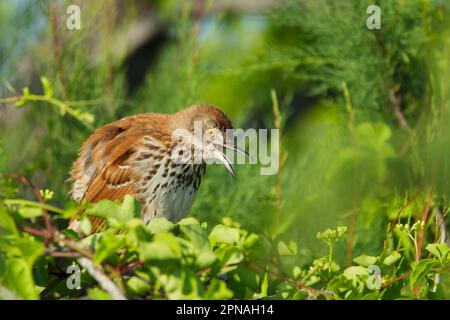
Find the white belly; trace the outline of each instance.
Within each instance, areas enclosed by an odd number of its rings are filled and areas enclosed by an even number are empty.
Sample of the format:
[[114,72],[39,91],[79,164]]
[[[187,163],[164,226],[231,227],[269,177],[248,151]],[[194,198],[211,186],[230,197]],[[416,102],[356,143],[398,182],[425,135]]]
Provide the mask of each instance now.
[[[176,222],[188,214],[192,206],[195,196],[200,184],[201,177],[205,171],[205,165],[190,165],[189,162],[176,165],[172,163],[166,151],[163,157],[151,157],[139,161],[137,168],[140,178],[138,196],[143,201],[142,213],[142,217],[145,223],[155,217],[165,217],[171,221]],[[148,138],[145,142],[150,143]]]
[[163,192],[159,195],[148,205],[143,208],[142,217],[145,223],[146,223],[155,217],[165,217],[174,223],[187,216],[192,206],[196,193],[192,185],[187,187],[183,191],[181,187],[177,190],[168,188],[167,193]]

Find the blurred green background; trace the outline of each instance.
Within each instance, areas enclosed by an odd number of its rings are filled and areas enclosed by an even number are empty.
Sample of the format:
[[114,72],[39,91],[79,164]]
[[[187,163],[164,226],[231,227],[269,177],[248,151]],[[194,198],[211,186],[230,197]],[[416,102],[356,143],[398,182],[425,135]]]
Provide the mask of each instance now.
[[[415,220],[422,217],[426,203],[432,207],[429,221],[433,226],[436,211],[445,216],[447,228],[450,223],[448,216],[449,172],[448,152],[450,133],[446,122],[449,105],[450,37],[450,2],[435,0],[389,0],[375,1],[381,7],[381,30],[369,30],[365,24],[369,16],[365,9],[374,1],[357,0],[241,1],[214,0],[198,1],[151,0],[53,1],[0,1],[0,97],[4,99],[0,109],[0,173],[20,173],[31,178],[35,185],[55,191],[54,205],[70,206],[68,172],[80,146],[91,131],[74,117],[62,114],[48,102],[31,102],[19,109],[5,99],[20,95],[25,86],[34,94],[43,94],[40,77],[45,76],[54,87],[54,97],[71,105],[87,121],[92,115],[95,128],[124,116],[144,112],[171,113],[198,102],[212,103],[223,109],[237,128],[274,128],[274,92],[282,115],[282,168],[277,176],[261,176],[257,165],[238,165],[238,182],[233,181],[221,166],[210,166],[191,211],[192,215],[213,225],[227,215],[249,230],[296,241],[299,247],[298,264],[307,264],[327,250],[315,238],[318,231],[340,225],[349,226],[348,242],[337,248],[337,259],[344,264],[358,254],[376,254],[383,246],[387,226],[404,205],[409,207],[400,214],[402,218]],[[68,30],[65,26],[69,4],[78,4],[81,9],[81,30]],[[12,191],[7,181],[0,185],[0,198]],[[431,230],[426,236],[433,241],[438,235]]]

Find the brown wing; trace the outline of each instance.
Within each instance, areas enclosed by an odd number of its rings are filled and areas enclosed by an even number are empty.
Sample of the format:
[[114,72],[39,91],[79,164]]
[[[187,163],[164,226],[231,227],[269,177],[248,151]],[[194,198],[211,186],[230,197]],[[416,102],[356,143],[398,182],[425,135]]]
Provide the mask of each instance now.
[[[84,197],[84,200],[88,202],[97,202],[103,199],[116,200],[122,200],[128,193],[136,198],[133,188],[133,171],[127,166],[123,165],[119,160],[108,165],[91,181]],[[91,216],[89,218],[92,224],[92,234],[101,231],[106,227],[106,222],[104,218]],[[131,149],[121,157],[126,161]]]
[[[163,134],[156,130],[142,125],[142,123],[138,122],[125,118],[109,125],[103,127],[95,131],[91,137],[84,143],[79,156],[73,167],[72,174],[72,178],[74,185],[72,192],[72,196],[80,203],[83,201],[90,202],[97,202],[103,199],[116,200],[121,200],[128,194],[137,198],[134,188],[134,182],[137,178],[132,165],[133,157],[140,148],[142,141],[142,137],[150,135],[156,138],[162,138]],[[106,225],[104,219],[100,217],[89,217],[93,225],[92,233],[98,232],[104,229]]]

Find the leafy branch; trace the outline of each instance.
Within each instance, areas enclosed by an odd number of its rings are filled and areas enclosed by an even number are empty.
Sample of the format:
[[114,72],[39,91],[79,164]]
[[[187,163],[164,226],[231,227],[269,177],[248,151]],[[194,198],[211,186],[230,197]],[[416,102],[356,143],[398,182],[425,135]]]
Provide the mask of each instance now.
[[94,121],[94,117],[91,113],[87,112],[83,112],[79,109],[73,108],[73,105],[77,104],[76,102],[62,101],[54,97],[54,90],[49,81],[46,77],[41,77],[41,82],[43,87],[44,93],[43,95],[31,94],[28,87],[23,88],[22,95],[4,98],[0,98],[0,104],[7,104],[14,103],[15,108],[20,108],[31,102],[45,102],[57,108],[62,116],[66,114],[70,115],[92,131],[95,129],[92,125]]

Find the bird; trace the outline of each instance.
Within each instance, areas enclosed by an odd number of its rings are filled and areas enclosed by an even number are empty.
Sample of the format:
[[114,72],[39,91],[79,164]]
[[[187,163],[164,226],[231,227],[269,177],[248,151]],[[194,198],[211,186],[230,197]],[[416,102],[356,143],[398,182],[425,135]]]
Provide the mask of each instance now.
[[[81,207],[81,203],[94,203],[104,199],[122,201],[127,194],[141,202],[141,219],[146,223],[157,217],[164,217],[175,223],[189,213],[208,163],[215,160],[224,165],[231,176],[235,178],[235,170],[229,158],[225,153],[226,149],[249,155],[234,145],[228,131],[233,129],[231,121],[221,109],[209,104],[195,104],[174,114],[146,113],[129,116],[103,126],[95,130],[82,145],[77,158],[72,167],[70,178],[72,185],[70,195]],[[102,231],[107,228],[105,218],[89,216],[92,225],[91,234]],[[69,228],[79,232],[79,215],[70,221]],[[201,128],[204,135],[200,141],[195,133],[197,127]]]

